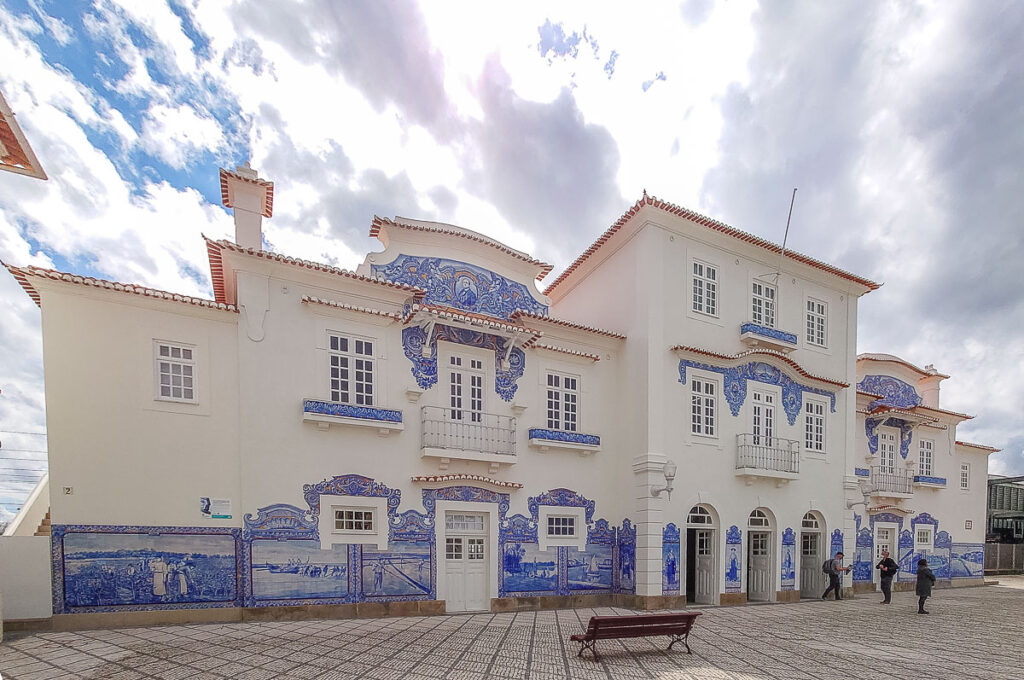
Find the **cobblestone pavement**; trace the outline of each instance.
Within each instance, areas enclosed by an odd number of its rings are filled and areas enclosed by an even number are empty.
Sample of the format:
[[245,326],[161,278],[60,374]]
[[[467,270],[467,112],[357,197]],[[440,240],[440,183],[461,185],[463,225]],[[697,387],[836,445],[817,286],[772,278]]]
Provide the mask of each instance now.
[[666,638],[599,642],[600,661],[578,657],[569,636],[582,630],[591,614],[629,613],[613,608],[405,618],[201,625],[23,635],[0,644],[0,672],[5,680],[40,680],[56,678],[167,679],[372,678],[378,679],[581,678],[733,679],[738,680],[832,678],[844,680],[907,678],[1024,678],[1024,589],[1000,586],[939,590],[929,604],[931,616],[917,616],[913,593],[896,593],[893,606],[882,607],[876,595],[862,595],[853,600],[703,609],[690,640],[692,656],[681,650],[666,651]]

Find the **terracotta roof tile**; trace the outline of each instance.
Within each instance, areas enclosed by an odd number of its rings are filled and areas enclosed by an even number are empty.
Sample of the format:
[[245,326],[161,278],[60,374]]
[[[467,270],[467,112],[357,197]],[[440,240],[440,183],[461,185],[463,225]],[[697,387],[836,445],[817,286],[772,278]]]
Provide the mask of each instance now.
[[221,168],[219,171],[219,175],[222,198],[222,202],[225,207],[232,208],[234,207],[228,183],[228,179],[233,179],[251,184],[259,187],[265,189],[262,216],[269,218],[273,216],[274,182],[263,179],[247,177],[241,174]]
[[626,339],[626,336],[620,333],[606,330],[548,316],[544,316],[521,310],[517,310],[510,315],[510,319],[526,319],[533,321],[547,322],[568,328],[571,328],[606,336],[617,339]]
[[[670,214],[688,219],[708,228],[762,248],[776,254],[782,253],[782,247],[769,241],[729,226],[723,223],[690,210],[648,195],[644,192],[644,196],[630,208],[544,290],[544,294],[548,295],[606,243],[646,205],[656,208]],[[787,259],[803,263],[845,279],[853,281],[873,291],[882,285],[792,250],[786,250],[785,255]]]

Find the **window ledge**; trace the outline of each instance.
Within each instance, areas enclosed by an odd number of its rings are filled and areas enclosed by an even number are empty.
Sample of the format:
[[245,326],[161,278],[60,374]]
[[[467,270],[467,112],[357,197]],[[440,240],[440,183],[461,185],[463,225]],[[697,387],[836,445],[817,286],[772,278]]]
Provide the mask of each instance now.
[[913,478],[914,485],[920,487],[941,488],[945,488],[947,484],[947,480],[944,478],[931,476],[915,475]]
[[538,428],[531,428],[529,432],[529,444],[544,451],[554,448],[559,449],[575,450],[583,454],[590,454],[601,450],[600,437],[595,435]]
[[828,455],[826,452],[808,451],[804,450],[804,458],[808,460],[828,461]]
[[316,423],[320,429],[327,430],[332,424],[339,425],[346,425],[375,428],[382,434],[404,430],[402,411],[369,407],[363,407],[306,398],[303,402],[303,421]]

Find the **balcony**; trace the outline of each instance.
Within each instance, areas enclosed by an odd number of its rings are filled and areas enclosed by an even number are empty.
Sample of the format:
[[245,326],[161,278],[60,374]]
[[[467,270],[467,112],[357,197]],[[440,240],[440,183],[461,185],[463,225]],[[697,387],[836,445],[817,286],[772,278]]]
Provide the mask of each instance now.
[[892,468],[876,467],[870,469],[871,495],[892,498],[911,498],[913,494],[913,477],[909,471]]
[[421,408],[422,424],[421,457],[439,459],[440,470],[446,470],[451,460],[465,460],[486,462],[490,464],[490,472],[497,472],[501,464],[514,464],[516,460],[516,418],[497,414],[475,413],[465,409],[458,411],[445,407],[425,406]]
[[746,477],[747,484],[752,484],[756,478],[774,478],[779,486],[799,477],[800,446],[798,441],[745,433],[737,435],[736,475]]
[[795,334],[761,325],[749,322],[741,325],[740,332],[740,340],[750,348],[762,347],[788,353],[798,348],[798,339]]

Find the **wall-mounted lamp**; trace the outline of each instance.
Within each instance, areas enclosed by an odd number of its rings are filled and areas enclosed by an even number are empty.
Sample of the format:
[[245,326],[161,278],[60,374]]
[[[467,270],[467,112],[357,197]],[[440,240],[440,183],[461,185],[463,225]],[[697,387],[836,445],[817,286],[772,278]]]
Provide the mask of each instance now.
[[865,512],[870,504],[871,494],[873,490],[871,483],[865,480],[860,480],[858,484],[859,490],[862,495],[862,500],[847,500],[847,508],[850,509],[858,505],[865,505]]
[[666,497],[670,499],[673,488],[673,482],[676,475],[677,467],[673,460],[668,460],[664,466],[663,472],[666,482],[666,486],[662,487],[651,487],[651,495],[658,498],[662,492],[666,492]]

